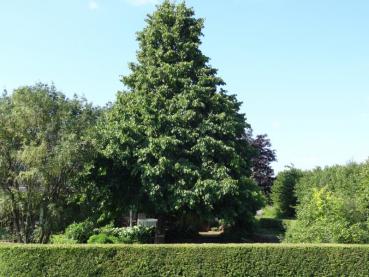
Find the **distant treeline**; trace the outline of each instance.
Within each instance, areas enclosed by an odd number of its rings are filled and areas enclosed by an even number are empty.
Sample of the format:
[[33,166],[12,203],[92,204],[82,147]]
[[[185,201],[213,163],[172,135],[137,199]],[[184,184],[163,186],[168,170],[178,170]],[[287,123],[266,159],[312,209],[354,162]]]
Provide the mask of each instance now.
[[319,168],[309,171],[302,171],[292,168],[280,173],[274,185],[272,196],[280,216],[293,217],[295,212],[297,220],[289,224],[285,237],[286,242],[338,243],[369,243],[369,162],[360,164],[352,163],[342,166],[336,166],[323,168]]

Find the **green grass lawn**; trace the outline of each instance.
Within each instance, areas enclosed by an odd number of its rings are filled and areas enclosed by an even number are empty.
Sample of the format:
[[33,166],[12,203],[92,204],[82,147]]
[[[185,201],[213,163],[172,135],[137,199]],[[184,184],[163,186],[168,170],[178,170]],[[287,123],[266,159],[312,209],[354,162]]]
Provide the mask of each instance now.
[[276,209],[272,206],[266,206],[262,211],[262,215],[256,216],[257,224],[257,229],[254,235],[254,240],[257,242],[281,242],[284,236],[285,231],[287,226],[292,223],[295,219],[284,219],[278,217]]

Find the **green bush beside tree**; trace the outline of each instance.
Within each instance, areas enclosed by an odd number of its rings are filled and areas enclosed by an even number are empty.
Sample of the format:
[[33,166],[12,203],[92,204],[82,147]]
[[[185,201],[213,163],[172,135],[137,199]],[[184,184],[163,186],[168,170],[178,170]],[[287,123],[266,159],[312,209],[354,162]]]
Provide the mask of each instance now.
[[296,193],[299,203],[297,207],[297,221],[289,225],[287,229],[285,241],[290,242],[333,243],[369,243],[369,162],[362,164],[358,164],[352,163],[345,166],[340,166],[328,167],[323,169],[319,168],[305,173],[296,185]]

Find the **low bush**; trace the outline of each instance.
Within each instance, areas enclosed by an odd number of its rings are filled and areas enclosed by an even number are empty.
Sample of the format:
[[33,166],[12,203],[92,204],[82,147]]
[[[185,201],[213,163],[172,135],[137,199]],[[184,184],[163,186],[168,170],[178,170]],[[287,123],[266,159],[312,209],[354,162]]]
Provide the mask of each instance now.
[[79,243],[76,240],[68,238],[65,234],[60,234],[56,235],[52,235],[50,239],[50,243],[53,244],[74,244]]
[[[88,241],[88,243],[95,243],[95,240],[100,239],[99,243],[122,243],[126,244],[141,243],[141,244],[146,243],[153,243],[154,241],[155,228],[151,227],[135,226],[131,227],[127,227],[117,228],[112,225],[108,225],[95,230],[93,231],[99,235],[93,235]],[[106,242],[103,241],[106,240]]]
[[155,228],[150,227],[134,226],[133,227],[121,228],[118,238],[119,238],[121,242],[126,243],[152,243],[154,239]]
[[65,235],[68,239],[77,241],[79,243],[86,243],[90,236],[93,235],[94,228],[94,224],[91,221],[87,220],[79,223],[74,223],[68,226],[65,231]]
[[290,245],[286,244],[270,245],[139,245],[28,245],[0,244],[0,276],[34,277],[49,276],[107,276],[111,277],[120,276],[221,276],[341,276],[369,276],[369,246],[335,245]]
[[90,236],[93,235],[94,229],[94,225],[91,221],[87,220],[79,223],[74,223],[68,226],[63,234],[55,234],[50,237],[50,243],[53,244],[67,244],[86,243]]
[[110,235],[102,234],[96,234],[98,235],[93,235],[88,239],[87,243],[90,244],[111,244],[118,243],[119,241],[119,239],[114,236]]

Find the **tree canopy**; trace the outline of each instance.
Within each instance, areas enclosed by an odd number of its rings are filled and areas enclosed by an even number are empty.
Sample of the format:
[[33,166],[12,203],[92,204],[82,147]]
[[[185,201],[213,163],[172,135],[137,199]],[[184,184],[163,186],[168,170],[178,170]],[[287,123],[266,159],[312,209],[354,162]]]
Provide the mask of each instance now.
[[153,14],[148,16],[146,20],[147,25],[138,35],[139,49],[136,63],[130,64],[131,73],[121,79],[126,89],[118,94],[116,102],[108,113],[101,129],[102,142],[100,148],[105,157],[118,162],[121,171],[127,175],[120,185],[124,189],[136,192],[129,202],[147,213],[163,218],[174,217],[183,221],[193,222],[205,222],[218,217],[232,223],[252,220],[256,210],[261,207],[261,196],[259,190],[251,177],[251,163],[252,147],[245,133],[250,127],[240,109],[241,104],[234,95],[230,95],[222,88],[224,82],[217,74],[217,70],[209,65],[209,58],[204,55],[200,49],[202,32],[204,21],[195,17],[194,12],[183,3],[175,4],[165,0]]
[[0,189],[3,195],[0,212],[0,220],[7,226],[10,233],[14,235],[14,239],[20,242],[47,242],[52,231],[57,230],[63,227],[61,223],[65,218],[67,199],[76,192],[75,180],[84,169],[91,149],[85,138],[88,129],[96,119],[96,111],[84,101],[77,98],[68,99],[54,87],[40,84],[34,86],[18,88],[9,96],[4,94],[0,99]]
[[254,138],[250,137],[251,144],[254,149],[255,153],[251,159],[252,163],[252,176],[253,178],[259,186],[266,196],[269,196],[275,178],[274,175],[274,171],[271,165],[272,162],[276,161],[276,152],[271,148],[272,146],[269,138],[265,135],[259,135]]

